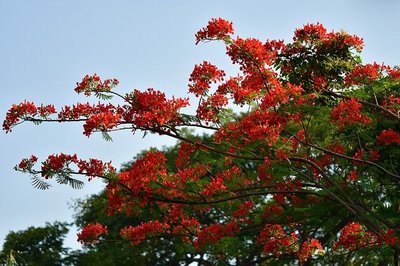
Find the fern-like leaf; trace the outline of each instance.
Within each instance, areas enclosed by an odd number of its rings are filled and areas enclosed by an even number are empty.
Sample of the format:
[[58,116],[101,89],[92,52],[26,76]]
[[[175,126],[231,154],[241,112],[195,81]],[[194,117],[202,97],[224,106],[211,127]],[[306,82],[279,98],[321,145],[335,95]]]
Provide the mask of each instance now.
[[111,141],[112,142],[113,141],[112,138],[107,132],[103,131],[101,132],[102,134],[102,136],[105,141]]
[[36,176],[32,176],[31,179],[31,180],[33,187],[38,189],[45,190],[49,188],[50,186],[50,184],[49,184],[40,178]]
[[104,93],[98,92],[96,92],[95,95],[96,97],[102,100],[109,100],[113,98],[113,95],[109,95]]
[[68,176],[57,176],[56,178],[56,182],[60,184],[66,184],[70,185],[73,189],[79,189],[83,188],[84,184],[84,182],[70,177]]

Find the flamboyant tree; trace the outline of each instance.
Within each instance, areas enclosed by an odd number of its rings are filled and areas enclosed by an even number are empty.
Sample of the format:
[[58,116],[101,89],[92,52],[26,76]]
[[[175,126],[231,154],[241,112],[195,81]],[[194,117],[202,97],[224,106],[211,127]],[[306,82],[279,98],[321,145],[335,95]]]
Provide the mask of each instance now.
[[[180,110],[189,105],[189,99],[181,98],[167,99],[163,93],[154,89],[121,93],[114,90],[118,83],[116,79],[102,80],[97,74],[85,76],[75,89],[77,93],[98,97],[101,101],[97,104],[79,103],[56,110],[53,105],[37,105],[27,101],[11,106],[2,127],[7,133],[16,125],[23,122],[83,122],[84,135],[89,136],[94,132],[100,132],[109,140],[108,132],[117,130],[146,131],[177,139],[179,144],[174,168],[166,167],[166,155],[160,151],[150,151],[136,161],[129,169],[119,172],[109,163],[94,159],[80,159],[76,155],[52,154],[36,169],[37,157],[25,158],[16,166],[17,170],[31,174],[34,186],[43,189],[49,188],[48,179],[55,178],[58,183],[81,187],[83,182],[79,177],[102,178],[107,182],[108,215],[121,214],[142,217],[143,223],[119,228],[120,237],[137,246],[148,238],[173,238],[187,248],[228,263],[244,265],[283,260],[288,262],[306,264],[325,254],[331,262],[337,256],[349,255],[350,260],[367,260],[372,257],[377,261],[398,265],[399,249],[400,202],[399,197],[400,164],[398,160],[400,139],[400,70],[379,63],[363,64],[360,58],[363,42],[361,38],[344,32],[329,32],[320,24],[308,24],[294,32],[293,42],[234,37],[233,23],[219,18],[212,20],[196,34],[196,43],[217,40],[225,44],[228,57],[240,67],[237,75],[227,77],[224,71],[206,61],[196,65],[189,79],[188,91],[198,97],[196,114],[185,114]],[[79,241],[90,245],[106,237],[109,229],[98,222],[87,225],[78,235]],[[209,139],[187,137],[186,128],[202,129],[212,133]],[[124,102],[118,105],[110,103],[113,97],[117,97]]]

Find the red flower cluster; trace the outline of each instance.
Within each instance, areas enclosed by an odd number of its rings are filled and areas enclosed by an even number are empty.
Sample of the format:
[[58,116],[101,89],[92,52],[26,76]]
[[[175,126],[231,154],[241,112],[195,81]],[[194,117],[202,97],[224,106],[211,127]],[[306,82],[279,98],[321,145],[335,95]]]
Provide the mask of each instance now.
[[232,22],[230,22],[221,18],[214,18],[209,21],[207,26],[198,31],[195,36],[196,38],[196,43],[197,45],[200,41],[209,40],[213,40],[217,39],[224,40],[224,41],[228,38],[234,33],[233,25]]
[[238,76],[239,77],[231,77],[225,82],[218,86],[217,92],[221,94],[225,94],[230,93],[232,94],[235,101],[235,103],[242,103],[245,97],[249,95],[249,93],[243,93],[244,88],[242,87],[241,86],[242,77]]
[[223,70],[219,70],[215,65],[213,65],[206,61],[203,61],[203,63],[195,66],[193,71],[190,76],[189,92],[193,93],[197,96],[206,94],[211,86],[210,85],[211,83],[215,83],[219,81],[222,81],[225,74]]
[[[110,172],[114,172],[117,170],[110,164],[112,162],[104,163],[100,160],[96,159],[90,159],[87,161],[80,159],[78,159],[76,154],[72,155],[62,154],[57,154],[49,155],[47,159],[43,163],[42,161],[41,171],[36,171],[32,169],[33,165],[37,162],[37,157],[33,155],[28,159],[24,159],[18,164],[16,168],[17,170],[30,172],[35,174],[40,172],[42,176],[47,179],[53,177],[57,173],[65,172],[70,173],[79,174],[77,173],[83,174],[89,177],[89,181],[92,177],[99,176],[103,176]],[[74,171],[71,164],[74,164],[78,169],[78,171]]]
[[377,136],[378,144],[390,145],[391,143],[400,144],[400,134],[391,129],[386,129],[388,130],[384,130]]
[[241,203],[236,211],[232,214],[234,218],[238,219],[242,218],[246,218],[250,210],[255,207],[254,203],[251,201],[246,201],[242,203]]
[[353,170],[348,174],[347,179],[350,181],[357,181],[359,179],[358,175],[357,170]]
[[317,252],[320,254],[323,254],[324,252],[321,243],[316,239],[313,239],[303,242],[300,249],[296,254],[299,259],[300,263],[307,261],[308,259],[309,258]]
[[386,233],[385,233],[383,238],[386,244],[390,246],[394,246],[400,243],[400,239],[397,233],[394,229],[390,228],[389,228]]
[[257,70],[262,70],[267,76],[268,72],[265,72],[266,66],[270,66],[276,57],[276,52],[266,49],[263,43],[256,39],[251,38],[243,39],[239,37],[230,44],[227,48],[227,53],[231,58],[231,59],[234,64],[238,63],[240,66],[240,70],[246,73],[251,73]]
[[51,114],[56,113],[55,107],[52,105],[48,105],[44,106],[36,107],[34,103],[25,101],[17,105],[15,104],[10,108],[6,115],[6,117],[3,123],[3,128],[7,133],[11,132],[11,128],[21,120],[21,119],[32,118],[38,115],[43,118],[45,118]]
[[267,224],[262,230],[260,234],[257,239],[257,243],[263,246],[263,252],[266,254],[271,254],[279,256],[285,253],[291,253],[296,252],[298,248],[296,244],[298,240],[298,236],[294,233],[288,235],[284,230],[281,225],[277,224]]
[[83,126],[84,130],[84,135],[88,136],[89,137],[93,131],[97,129],[101,131],[107,131],[115,127],[120,123],[121,123],[121,115],[119,114],[115,114],[111,112],[105,112],[101,113],[92,115],[88,118]]
[[104,163],[100,160],[96,159],[89,159],[89,161],[81,160],[80,159],[77,163],[79,169],[79,173],[83,173],[90,178],[95,177],[103,176],[108,173],[111,172],[115,172],[116,170],[111,164],[111,162]]
[[274,107],[278,105],[282,105],[288,103],[289,101],[299,97],[303,92],[304,90],[299,86],[294,85],[290,83],[288,83],[284,86],[279,82],[278,81],[274,81],[262,100],[261,107],[263,109],[267,109],[271,107]]
[[[228,141],[235,145],[239,147],[253,141],[265,141],[269,145],[271,145],[277,141],[278,141],[281,131],[284,127],[287,122],[285,118],[281,114],[274,112],[264,111],[258,109],[246,115],[242,118],[240,122],[231,122],[226,124],[225,127],[219,129],[215,136],[215,141]],[[235,143],[237,141],[241,141],[243,135],[246,136],[245,142]]]
[[72,155],[69,155],[61,153],[62,154],[50,155],[49,155],[47,159],[42,164],[41,170],[42,172],[42,176],[46,178],[50,178],[52,177],[54,172],[57,172],[63,170],[66,166],[67,168],[70,163],[77,163],[78,161],[76,154]]
[[210,197],[222,191],[225,191],[227,188],[225,184],[224,183],[224,179],[220,177],[215,177],[211,179],[211,180],[208,184],[204,186],[202,191],[200,193],[201,195],[206,197]]
[[96,74],[91,75],[91,76],[87,75],[83,78],[81,82],[77,83],[77,88],[76,86],[75,91],[78,93],[84,92],[85,96],[90,96],[92,92],[96,93],[97,92],[105,92],[110,91],[116,86],[120,83],[117,79],[107,79],[103,81],[101,81],[100,77]]
[[[396,113],[400,111],[400,97],[397,97],[393,95],[388,95],[382,102],[382,106],[383,106],[387,109],[391,111]],[[400,81],[400,69],[399,72],[399,78],[398,78]]]
[[[118,174],[120,185],[110,184],[107,187],[108,204],[107,208],[109,213],[111,214],[123,211],[130,213],[132,208],[138,205],[142,205],[148,203],[148,197],[156,195],[167,197],[169,193],[175,192],[169,186],[163,189],[154,187],[156,183],[162,184],[166,187],[165,178],[167,177],[165,164],[166,159],[163,153],[158,151],[146,153],[142,158],[136,160],[130,169],[127,170]],[[138,201],[132,200],[133,198],[138,199]]]
[[129,106],[125,106],[125,112],[122,116],[126,122],[133,122],[138,127],[142,127],[158,125],[161,126],[168,123],[175,122],[180,122],[178,110],[189,105],[188,99],[179,98],[175,99],[174,96],[171,100],[167,100],[164,93],[151,88],[143,92],[136,90],[125,98],[132,104]]
[[276,256],[293,253],[298,257],[301,263],[306,261],[316,252],[323,253],[322,245],[317,239],[313,239],[303,242],[301,246],[299,246],[298,237],[296,233],[287,234],[284,230],[281,225],[277,224],[267,224],[263,229],[257,239],[257,243],[263,246],[263,252],[267,254],[272,254]]
[[185,242],[190,243],[193,236],[192,233],[193,233],[197,234],[199,231],[200,223],[196,218],[184,216],[180,216],[181,220],[179,224],[180,225],[175,226],[172,231],[173,234],[178,236],[182,236],[182,240]]
[[229,222],[225,224],[213,224],[204,228],[200,230],[197,237],[194,241],[194,247],[198,249],[202,247],[207,244],[214,244],[220,241],[223,237],[232,236],[233,236],[240,231],[239,228],[238,224],[234,222]]
[[222,108],[226,106],[228,103],[228,98],[224,95],[218,93],[218,92],[202,100],[197,110],[196,109],[197,117],[205,121],[211,121],[218,122],[218,118],[217,116]]
[[377,79],[384,68],[384,66],[383,66],[376,63],[372,64],[368,64],[360,66],[356,66],[345,78],[345,84],[348,85],[358,85],[368,83]]
[[335,249],[341,247],[346,249],[353,250],[360,248],[366,247],[377,243],[377,238],[372,232],[366,231],[364,227],[360,224],[355,222],[352,222],[344,227],[341,231],[339,238],[335,245]]
[[146,198],[146,194],[156,193],[156,191],[151,187],[151,183],[160,180],[161,176],[166,175],[166,169],[165,167],[166,159],[163,153],[158,151],[153,152],[149,152],[143,157],[137,160],[130,169],[126,171],[119,174],[120,180],[122,184],[130,189],[133,196],[138,196],[140,193],[142,198]]
[[165,233],[169,230],[170,226],[166,223],[162,223],[158,221],[150,221],[141,224],[137,226],[131,226],[121,229],[120,234],[123,237],[129,240],[130,240],[132,245],[137,245],[144,241],[146,237],[155,234]]
[[86,104],[80,103],[75,104],[77,105],[68,106],[64,106],[58,114],[58,119],[63,120],[75,120],[84,117],[86,118],[96,114],[104,113],[108,112],[113,113],[123,113],[124,109],[123,108],[119,106],[115,106],[111,104],[107,104],[107,105],[100,103],[94,104],[84,103]]
[[352,98],[349,100],[344,100],[339,103],[336,107],[332,109],[331,116],[332,120],[340,127],[343,127],[359,123],[364,124],[368,124],[372,122],[370,118],[366,116],[361,113],[362,109],[362,105],[356,98]]
[[177,157],[175,161],[178,168],[180,168],[189,162],[190,159],[193,154],[197,149],[193,144],[183,142],[181,143],[180,143]]
[[363,46],[363,39],[355,35],[350,35],[344,32],[327,32],[326,28],[320,23],[315,24],[307,24],[303,26],[303,28],[295,30],[295,34],[294,41],[309,43],[314,43],[318,45],[318,41],[321,47],[343,49],[347,47],[354,48],[361,53]]
[[178,186],[186,184],[188,182],[195,182],[206,175],[207,171],[207,169],[206,171],[207,166],[199,165],[195,165],[197,166],[190,166],[183,169],[178,169],[178,171],[175,175],[176,180],[175,181]]
[[93,244],[97,243],[99,236],[108,234],[108,231],[107,226],[103,226],[103,225],[99,223],[94,223],[96,224],[89,224],[84,227],[81,232],[77,234],[78,238],[78,241],[82,243],[83,244]]
[[24,170],[30,170],[34,164],[36,161],[37,163],[38,158],[36,156],[32,155],[31,156],[29,159],[22,159],[20,163],[18,164],[18,168],[23,171]]
[[325,39],[327,34],[327,30],[326,29],[322,24],[318,23],[314,24],[307,24],[302,27],[304,28],[297,29],[295,30],[293,39],[296,41],[297,40],[305,41],[306,42],[310,40],[321,39]]

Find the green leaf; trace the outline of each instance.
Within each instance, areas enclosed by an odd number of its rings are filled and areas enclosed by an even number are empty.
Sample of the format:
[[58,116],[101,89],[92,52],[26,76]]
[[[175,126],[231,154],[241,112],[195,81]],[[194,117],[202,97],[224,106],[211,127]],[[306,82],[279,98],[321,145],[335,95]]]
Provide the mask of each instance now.
[[31,180],[33,187],[38,189],[45,190],[49,188],[50,186],[50,184],[49,184],[40,178],[41,177],[36,176],[32,176],[31,179]]
[[68,184],[74,189],[79,189],[83,188],[84,184],[84,182],[70,177],[65,175],[60,175],[56,177],[56,179],[57,183],[62,184]]
[[103,131],[101,132],[102,134],[102,136],[105,141],[111,141],[112,142],[113,141],[112,138],[107,132]]
[[113,95],[109,95],[104,93],[98,92],[96,92],[95,95],[96,97],[102,100],[109,100],[113,98]]

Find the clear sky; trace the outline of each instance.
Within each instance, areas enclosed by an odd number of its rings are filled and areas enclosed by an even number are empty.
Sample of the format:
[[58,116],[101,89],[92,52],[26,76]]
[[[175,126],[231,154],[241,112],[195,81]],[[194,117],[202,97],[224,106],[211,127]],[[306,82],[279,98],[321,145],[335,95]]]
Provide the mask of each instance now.
[[[244,37],[256,37],[263,40],[276,38],[290,40],[294,29],[307,23],[322,22],[328,29],[343,30],[363,37],[366,45],[363,55],[364,62],[384,62],[390,65],[400,64],[400,36],[399,31],[400,1],[390,0],[348,0],[330,1],[326,0],[260,1],[224,1],[210,0],[194,1],[180,0],[140,1],[70,0],[66,1],[42,0],[31,1],[0,0],[0,121],[4,120],[6,112],[13,103],[19,103],[25,99],[38,103],[50,103],[60,106],[88,100],[73,91],[74,85],[86,74],[97,73],[104,78],[115,77],[120,80],[119,91],[123,93],[137,88],[144,89],[151,87],[164,91],[169,95],[187,96],[188,77],[196,63],[206,60],[232,71],[222,45],[215,43],[195,45],[194,34],[213,17],[220,17],[233,21],[237,35]],[[117,167],[129,160],[140,150],[153,146],[172,145],[174,140],[152,136],[142,139],[141,133],[133,137],[130,132],[113,134],[114,142],[104,142],[100,136],[84,137],[80,125],[60,124],[35,126],[31,124],[24,124],[15,128],[11,134],[0,133],[0,246],[7,232],[24,229],[30,226],[42,226],[47,221],[72,221],[72,210],[67,206],[72,200],[101,190],[105,186],[102,182],[91,181],[81,191],[65,186],[54,186],[48,191],[37,190],[32,187],[28,176],[14,171],[12,167],[22,159],[33,154],[43,158],[52,153],[76,153],[83,158],[99,158],[105,160],[112,160]],[[66,243],[70,247],[79,247],[75,239],[76,231],[71,231]]]

